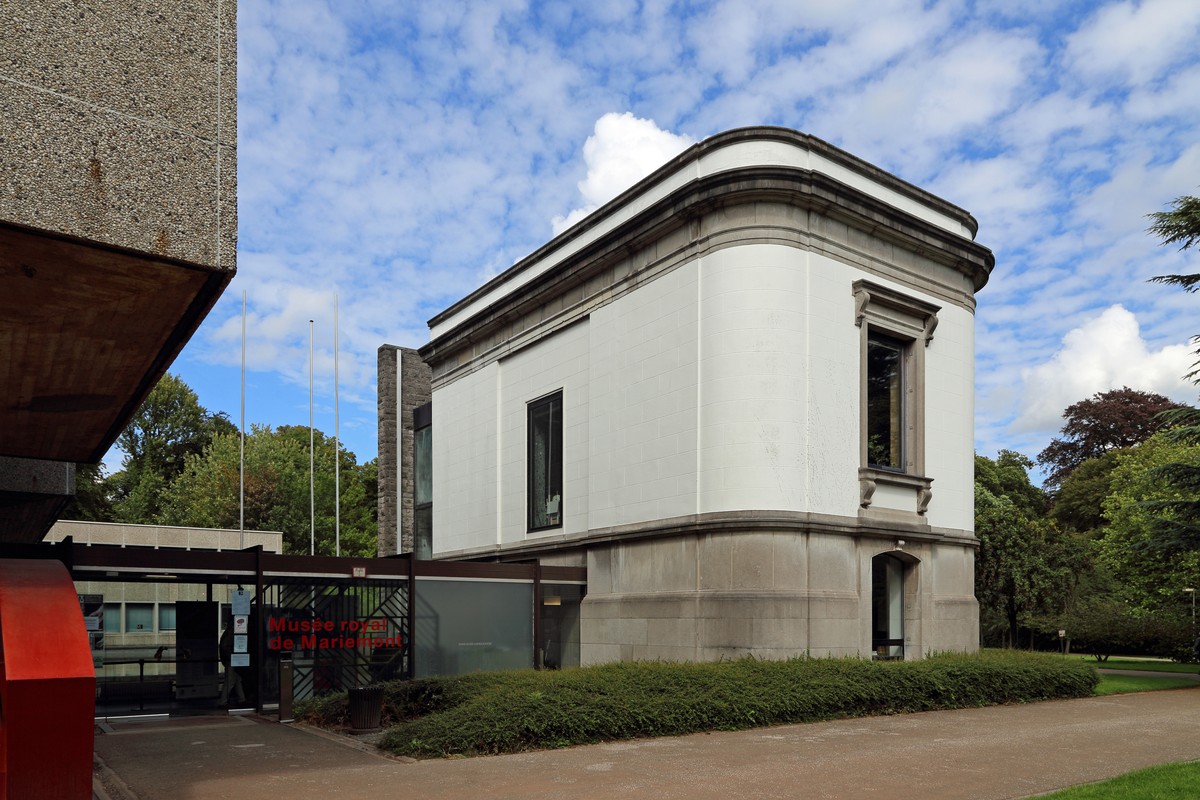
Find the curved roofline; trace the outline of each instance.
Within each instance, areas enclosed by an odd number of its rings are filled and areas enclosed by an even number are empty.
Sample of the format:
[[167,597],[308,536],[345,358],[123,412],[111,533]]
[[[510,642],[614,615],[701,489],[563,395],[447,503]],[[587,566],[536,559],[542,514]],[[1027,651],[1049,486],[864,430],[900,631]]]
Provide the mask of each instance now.
[[[525,272],[606,222],[614,215],[652,187],[679,173],[688,164],[697,163],[706,155],[732,145],[750,142],[779,142],[791,145],[822,157],[863,177],[886,190],[890,190],[969,230],[972,242],[978,228],[978,222],[969,212],[883,170],[819,138],[796,130],[778,126],[748,126],[721,132],[691,146],[575,224],[427,321],[431,329],[447,322],[502,285]],[[696,181],[699,176],[693,176],[688,182]]]
[[978,232],[978,223],[974,216],[964,209],[813,135],[781,126],[749,126],[728,130],[714,135],[693,146],[677,158],[681,158],[696,149],[697,155],[706,150],[713,149],[735,142],[749,140],[772,140],[801,145],[812,151],[827,157],[874,180],[881,185],[890,188],[959,222],[971,231],[972,239]]

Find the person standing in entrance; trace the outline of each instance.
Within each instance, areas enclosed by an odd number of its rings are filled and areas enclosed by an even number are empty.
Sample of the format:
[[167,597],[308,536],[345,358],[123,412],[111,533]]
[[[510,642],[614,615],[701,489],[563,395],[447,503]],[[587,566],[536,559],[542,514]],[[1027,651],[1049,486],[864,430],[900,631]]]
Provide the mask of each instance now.
[[231,620],[225,627],[219,643],[219,659],[225,670],[225,674],[220,701],[220,705],[224,706],[228,704],[230,693],[235,692],[237,703],[245,703],[245,697],[241,677],[236,669],[232,667],[232,657],[234,650],[234,627]]

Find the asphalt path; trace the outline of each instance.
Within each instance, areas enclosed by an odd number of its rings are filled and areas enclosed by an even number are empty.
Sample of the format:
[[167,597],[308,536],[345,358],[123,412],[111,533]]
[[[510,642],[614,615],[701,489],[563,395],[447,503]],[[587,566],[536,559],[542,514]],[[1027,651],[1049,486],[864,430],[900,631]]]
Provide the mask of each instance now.
[[675,798],[694,800],[741,798],[910,798],[922,800],[981,800],[1029,797],[1072,785],[1097,781],[1151,765],[1200,759],[1200,691],[1185,689],[1031,704],[880,717],[634,741],[484,758],[403,761],[383,757],[345,738],[258,718],[207,717],[114,724],[95,739],[98,762],[111,800],[255,800],[394,798],[433,800]]

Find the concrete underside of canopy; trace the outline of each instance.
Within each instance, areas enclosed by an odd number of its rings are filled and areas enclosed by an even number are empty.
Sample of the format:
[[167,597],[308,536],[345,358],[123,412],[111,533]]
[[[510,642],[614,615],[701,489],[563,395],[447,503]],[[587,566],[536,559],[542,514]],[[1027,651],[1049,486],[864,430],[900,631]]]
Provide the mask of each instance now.
[[0,455],[70,462],[98,462],[212,306],[234,273],[79,240],[0,222],[0,387]]
[[0,222],[0,391],[0,542],[34,542],[40,540],[74,493],[74,462],[96,462],[101,458],[198,326],[234,273]]

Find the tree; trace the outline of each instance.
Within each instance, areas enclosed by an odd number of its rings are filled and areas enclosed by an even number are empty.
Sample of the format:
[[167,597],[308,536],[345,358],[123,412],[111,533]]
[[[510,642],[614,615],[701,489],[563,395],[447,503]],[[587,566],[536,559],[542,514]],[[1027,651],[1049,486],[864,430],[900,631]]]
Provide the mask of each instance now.
[[[282,531],[285,553],[309,554],[314,529],[310,520],[309,461],[309,428],[296,426],[253,426],[245,440],[245,529]],[[202,454],[189,457],[184,471],[166,492],[157,521],[163,524],[237,529],[239,525],[239,437],[234,434],[216,436]],[[339,458],[341,505],[340,550],[343,555],[371,556],[376,550],[375,462],[357,466],[354,454],[340,446]],[[335,554],[334,456],[332,439],[317,431],[314,438],[315,551],[320,555]]]
[[[1175,499],[1155,501],[1155,507],[1160,513],[1151,522],[1154,544],[1161,549],[1177,552],[1200,547],[1200,465],[1181,461],[1162,464],[1155,469],[1154,477],[1174,487],[1178,495]],[[1200,198],[1182,195],[1173,201],[1171,210],[1149,214],[1153,222],[1149,230],[1161,238],[1163,244],[1177,244],[1185,251],[1200,241]],[[1184,445],[1200,445],[1200,409],[1184,408],[1164,414],[1165,421],[1174,426],[1168,438],[1173,443]],[[1180,286],[1187,292],[1200,291],[1200,274],[1159,275],[1151,281]],[[1184,377],[1195,383],[1200,383],[1200,359]],[[1192,344],[1200,344],[1200,336],[1193,336]],[[1194,353],[1200,358],[1200,346]]]
[[1107,523],[1096,543],[1097,562],[1114,578],[1114,594],[1136,612],[1176,611],[1185,598],[1184,588],[1200,588],[1200,552],[1194,547],[1168,547],[1163,544],[1161,524],[1173,518],[1172,503],[1184,500],[1196,501],[1200,493],[1185,494],[1178,486],[1162,480],[1162,466],[1172,464],[1185,464],[1200,468],[1200,445],[1176,442],[1169,432],[1162,432],[1136,447],[1117,454],[1117,464],[1111,474],[1111,492],[1104,502],[1104,515]]
[[102,464],[76,463],[75,468],[75,493],[59,517],[63,519],[90,521],[113,521],[113,511],[108,482]]
[[1190,657],[1192,637],[1188,617],[1178,614],[1139,614],[1120,601],[1100,597],[1084,600],[1055,623],[1067,632],[1073,648],[1093,655],[1098,662],[1105,662],[1113,654],[1140,654],[1172,657],[1180,660]]
[[1087,460],[1078,465],[1062,482],[1059,489],[1055,494],[1050,516],[1061,528],[1082,533],[1098,530],[1104,526],[1103,503],[1112,490],[1112,473],[1118,462],[1118,456],[1127,450],[1117,449]]
[[149,394],[127,426],[118,437],[117,444],[125,454],[121,470],[107,481],[113,501],[113,516],[117,522],[152,523],[160,511],[162,493],[182,472],[189,456],[199,455],[217,434],[235,433],[236,429],[223,414],[210,412],[201,405],[195,392],[177,376],[166,374]]
[[981,546],[976,561],[976,596],[982,608],[982,622],[1001,628],[1005,642],[1011,646],[1017,643],[1021,626],[1029,623],[1034,616],[1062,614],[1070,602],[1078,575],[1086,569],[1086,553],[1077,541],[1063,534],[1043,515],[1044,501],[1039,496],[1040,491],[1030,483],[1026,470],[1033,462],[1013,451],[1002,451],[996,462],[976,455],[975,527]]
[[[1168,211],[1153,212],[1147,216],[1153,221],[1148,231],[1159,237],[1163,245],[1178,244],[1181,250],[1185,251],[1200,241],[1200,198],[1192,196],[1181,196],[1172,201],[1172,209]],[[1200,273],[1155,276],[1149,280],[1153,282],[1179,286],[1189,293],[1200,290]],[[1185,378],[1194,382],[1200,381],[1200,361],[1197,361]],[[1200,345],[1200,336],[1193,336],[1192,343]],[[1194,353],[1200,358],[1200,347]]]
[[1159,416],[1162,412],[1186,407],[1158,394],[1123,387],[1099,393],[1071,405],[1064,412],[1065,423],[1061,430],[1063,437],[1054,439],[1038,456],[1038,462],[1050,469],[1044,484],[1048,487],[1058,487],[1083,461],[1099,457],[1113,449],[1131,447],[1147,439],[1168,423]]
[[[1180,196],[1171,203],[1172,207],[1171,211],[1153,212],[1147,216],[1154,221],[1148,230],[1161,238],[1163,244],[1179,244],[1181,250],[1186,250],[1200,241],[1200,198],[1192,196]],[[1153,280],[1170,283],[1182,283],[1188,286],[1196,285],[1200,276],[1162,276]],[[1192,280],[1180,281],[1173,278],[1187,278]]]
[[[1148,502],[1147,506],[1154,514],[1151,524],[1154,546],[1170,553],[1200,549],[1200,461],[1194,460],[1169,461],[1153,470],[1153,478],[1174,490],[1175,497]],[[1161,434],[1166,442],[1181,446],[1200,447],[1200,410],[1184,409],[1169,416],[1175,427]]]
[[1031,459],[1013,450],[1001,449],[994,460],[975,454],[975,477],[976,483],[998,497],[1008,497],[1025,516],[1032,518],[1043,516],[1047,509],[1047,498],[1044,492],[1030,481],[1027,471],[1035,465]]

